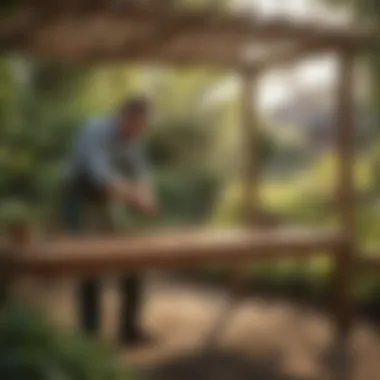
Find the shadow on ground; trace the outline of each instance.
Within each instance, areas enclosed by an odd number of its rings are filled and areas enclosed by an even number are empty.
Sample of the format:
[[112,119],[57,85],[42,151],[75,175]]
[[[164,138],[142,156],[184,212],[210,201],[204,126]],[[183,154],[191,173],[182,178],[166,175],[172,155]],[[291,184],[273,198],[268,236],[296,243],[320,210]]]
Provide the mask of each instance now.
[[230,380],[318,380],[314,378],[297,377],[284,374],[279,367],[275,356],[264,359],[257,360],[250,358],[246,358],[236,353],[224,351],[209,351],[207,352],[200,352],[190,355],[177,358],[162,364],[150,370],[147,377],[152,380]]

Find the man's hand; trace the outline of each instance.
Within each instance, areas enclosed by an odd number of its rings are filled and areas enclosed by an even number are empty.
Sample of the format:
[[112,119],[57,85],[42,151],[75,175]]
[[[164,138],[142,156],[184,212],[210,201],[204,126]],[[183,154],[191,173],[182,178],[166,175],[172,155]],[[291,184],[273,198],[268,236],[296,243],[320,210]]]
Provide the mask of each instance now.
[[146,214],[154,215],[157,214],[157,208],[155,200],[152,194],[147,186],[136,183],[130,182],[118,182],[114,183],[109,187],[111,195],[132,206],[137,208],[140,211]]
[[136,189],[135,198],[136,203],[135,204],[138,209],[142,212],[146,214],[152,215],[156,215],[158,212],[157,205],[155,200],[151,192],[146,187],[137,185]]

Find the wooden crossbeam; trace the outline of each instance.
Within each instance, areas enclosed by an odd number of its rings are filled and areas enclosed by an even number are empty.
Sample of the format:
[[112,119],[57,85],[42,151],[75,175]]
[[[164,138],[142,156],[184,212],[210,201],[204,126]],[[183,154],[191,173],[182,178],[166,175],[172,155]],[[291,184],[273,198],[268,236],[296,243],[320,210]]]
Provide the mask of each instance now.
[[[368,38],[368,34],[357,30],[329,28],[319,24],[293,22],[288,20],[280,19],[264,20],[249,16],[228,15],[209,12],[183,12],[171,10],[164,12],[155,8],[142,7],[123,2],[110,3],[102,0],[94,2],[83,1],[47,2],[44,7],[38,2],[3,18],[6,22],[0,24],[0,53],[13,47],[28,50],[32,53],[59,59],[69,59],[77,61],[89,61],[94,60],[103,61],[127,59],[137,61],[169,61],[193,64],[207,64],[218,65],[219,55],[212,51],[208,52],[197,48],[197,41],[207,40],[213,47],[212,36],[217,36],[226,42],[219,47],[224,51],[233,51],[240,42],[264,42],[271,46],[271,42],[277,42],[286,40],[299,41],[306,45],[313,42],[317,37],[319,46],[336,46],[359,43]],[[79,38],[84,34],[81,25],[85,28],[91,21],[103,19],[117,24],[139,28],[143,25],[149,25],[151,32],[142,39],[136,38],[135,42],[120,45],[113,48],[95,51],[85,44],[80,54],[64,50],[64,47],[73,43],[72,34],[78,33]],[[45,31],[45,38],[49,39],[51,27],[67,22],[70,26],[71,21],[76,21],[75,31],[67,32],[67,43],[60,41],[54,45],[42,42],[43,48],[35,46],[35,37]],[[193,36],[195,41],[189,48],[189,54],[177,54],[158,48],[182,33]],[[235,56],[220,63],[220,66],[241,66],[242,58]],[[20,22],[21,14],[28,22]],[[110,26],[110,39],[112,39],[112,26]],[[273,55],[277,55],[278,50],[274,49]]]
[[241,138],[242,142],[241,147],[242,166],[243,200],[243,220],[246,225],[254,225],[259,207],[259,180],[258,176],[260,164],[258,161],[258,135],[259,133],[257,104],[258,100],[259,84],[257,72],[248,70],[244,70],[241,74],[242,95],[241,102]]
[[279,52],[272,53],[258,61],[253,63],[253,67],[254,67],[256,71],[261,73],[268,70],[275,69],[283,65],[287,65],[298,62],[300,60],[313,54],[318,54],[326,48],[325,44],[323,43],[309,44],[300,44],[290,49]]
[[157,23],[154,27],[149,35],[145,37],[143,41],[138,41],[134,42],[132,46],[127,47],[124,53],[126,56],[131,57],[151,56],[152,57],[162,54],[162,47],[165,47],[165,45],[169,45],[171,41],[172,41],[185,33],[191,33],[191,23],[181,23],[183,24],[171,23],[166,24]]
[[356,49],[360,49],[361,45],[348,42],[345,44],[333,39],[328,40],[326,36],[323,34],[312,39],[300,42],[293,47],[288,49],[281,49],[281,51],[270,52],[267,56],[258,61],[253,64],[254,69],[259,72],[263,72],[269,69],[275,69],[282,65],[287,65],[298,62],[303,59],[313,55],[336,50],[336,46],[340,46],[339,50],[349,47],[351,51]]
[[[160,8],[140,5],[134,1],[84,0],[66,0],[65,2],[57,1],[35,0],[34,5],[39,12],[54,17],[87,15],[96,14],[113,15],[127,19],[146,21],[154,23],[185,25],[191,24],[196,32],[203,31],[225,32],[254,35],[260,38],[287,38],[302,39],[308,35],[312,38],[317,35],[323,33],[330,38],[346,40],[358,40],[368,35],[354,27],[346,28],[338,28],[308,21],[298,22],[283,18],[262,19],[252,14],[226,14],[210,10],[202,11],[182,11],[171,9],[160,10]],[[32,1],[29,6],[33,5]],[[39,5],[42,1],[43,5]]]
[[284,229],[269,231],[248,228],[234,230],[175,232],[169,232],[156,235],[109,238],[90,237],[86,238],[64,238],[52,241],[36,242],[20,251],[20,247],[14,249],[14,268],[18,273],[42,276],[68,276],[73,275],[82,276],[117,272],[121,270],[144,270],[154,268],[163,268],[197,266],[206,264],[225,263],[237,264],[243,260],[303,257],[310,253],[332,252],[343,243],[342,237],[338,231],[327,230]]

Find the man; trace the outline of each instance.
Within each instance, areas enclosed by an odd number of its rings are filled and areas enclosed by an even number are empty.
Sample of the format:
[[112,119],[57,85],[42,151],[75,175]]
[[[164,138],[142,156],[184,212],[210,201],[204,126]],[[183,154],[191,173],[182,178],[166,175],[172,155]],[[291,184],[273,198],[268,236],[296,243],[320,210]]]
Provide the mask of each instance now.
[[[89,210],[93,212],[91,222],[95,219],[102,221],[103,229],[106,222],[109,229],[115,230],[117,226],[115,222],[107,213],[107,206],[114,200],[125,203],[146,214],[154,214],[156,210],[156,205],[147,177],[147,169],[143,152],[141,138],[147,127],[150,118],[151,106],[148,100],[143,97],[135,97],[125,102],[115,115],[93,120],[81,130],[75,141],[69,162],[67,181],[63,202],[63,218],[65,227],[72,233],[82,233],[89,228],[86,222]],[[120,280],[121,304],[120,338],[122,343],[129,344],[139,343],[145,338],[138,325],[140,301],[140,280],[134,276],[125,276]],[[87,279],[80,284],[79,294],[80,318],[82,326],[87,332],[94,333],[99,329],[100,304],[99,283],[97,279]]]

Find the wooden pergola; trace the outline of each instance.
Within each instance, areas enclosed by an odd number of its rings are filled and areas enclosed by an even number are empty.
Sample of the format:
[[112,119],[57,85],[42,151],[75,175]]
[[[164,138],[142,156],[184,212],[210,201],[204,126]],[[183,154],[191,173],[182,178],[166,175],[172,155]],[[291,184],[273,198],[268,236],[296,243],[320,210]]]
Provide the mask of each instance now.
[[[18,272],[40,276],[61,276],[68,275],[83,276],[117,270],[141,270],[204,264],[220,261],[237,266],[254,259],[301,257],[326,251],[331,255],[335,264],[332,289],[335,293],[334,315],[340,341],[345,341],[348,335],[352,318],[352,303],[351,290],[354,259],[356,248],[354,213],[354,180],[353,176],[355,135],[354,124],[354,62],[357,51],[371,36],[370,32],[351,27],[332,27],[310,22],[297,22],[286,19],[260,19],[254,16],[216,13],[203,11],[185,12],[163,4],[161,8],[140,5],[136,2],[99,0],[93,2],[82,0],[61,2],[40,0],[32,2],[2,20],[0,24],[0,46],[2,52],[19,51],[50,59],[80,63],[117,61],[166,64],[186,66],[210,66],[241,73],[242,154],[246,225],[234,231],[192,231],[126,238],[65,238],[33,243],[25,247],[17,247],[12,243],[8,246],[13,255],[13,268]],[[335,52],[340,66],[337,93],[336,146],[339,162],[337,176],[336,210],[340,217],[340,227],[335,229],[283,228],[267,231],[254,223],[258,202],[258,175],[259,163],[256,158],[256,137],[258,120],[256,105],[258,76],[264,71],[281,64],[329,51]]]

